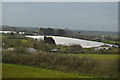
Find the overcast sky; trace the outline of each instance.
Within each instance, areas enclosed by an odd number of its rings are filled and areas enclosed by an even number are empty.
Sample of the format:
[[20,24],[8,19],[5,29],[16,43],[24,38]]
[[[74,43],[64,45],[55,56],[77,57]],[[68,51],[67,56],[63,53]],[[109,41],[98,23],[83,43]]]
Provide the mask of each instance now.
[[[0,25],[2,24],[2,5],[0,1]],[[2,26],[0,26],[0,27],[1,27]],[[1,29],[0,28],[0,30],[1,30]]]
[[3,25],[9,25],[34,27],[44,27],[61,28],[67,28],[77,30],[90,30],[107,31],[117,31],[118,29],[118,3],[116,2],[74,2],[76,3],[70,2],[49,2],[44,2],[46,3],[40,2],[3,2],[2,5],[2,12],[3,16],[2,21],[3,19]]

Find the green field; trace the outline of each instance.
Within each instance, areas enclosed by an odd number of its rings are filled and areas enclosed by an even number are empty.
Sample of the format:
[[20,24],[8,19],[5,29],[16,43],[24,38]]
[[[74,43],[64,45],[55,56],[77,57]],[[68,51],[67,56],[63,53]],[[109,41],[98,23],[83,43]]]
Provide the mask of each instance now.
[[20,40],[24,43],[29,42],[25,39]]
[[75,73],[66,73],[58,71],[49,70],[40,68],[32,67],[18,65],[12,64],[3,64],[2,69],[3,67],[3,71],[2,74],[3,78],[88,78],[85,76],[81,76]]
[[91,58],[103,60],[103,59],[107,60],[112,59],[118,59],[118,56],[120,55],[116,54],[63,54],[66,55],[74,55],[82,57],[90,57]]
[[0,38],[6,38],[6,36],[4,36],[0,35]]

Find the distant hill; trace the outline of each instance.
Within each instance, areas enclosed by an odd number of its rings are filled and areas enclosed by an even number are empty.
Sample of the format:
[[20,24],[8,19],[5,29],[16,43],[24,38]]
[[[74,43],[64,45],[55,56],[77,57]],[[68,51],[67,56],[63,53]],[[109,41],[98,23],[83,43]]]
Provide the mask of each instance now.
[[94,31],[82,30],[72,30],[74,33],[84,35],[96,35],[94,36],[98,35],[111,36],[118,36],[118,32],[106,31]]
[[3,26],[2,29],[4,31],[22,31],[27,32],[36,33],[38,35],[50,35],[63,36],[72,36],[77,35],[75,33],[70,30],[66,29],[68,30],[64,29],[60,29],[52,28],[43,28],[29,27],[25,27],[11,26]]
[[11,26],[3,26],[2,29],[4,31],[22,31],[27,32],[32,34],[33,33],[37,35],[46,35],[57,36],[72,37],[76,38],[89,39],[91,40],[92,37],[92,39],[95,38],[100,38],[102,35],[106,37],[110,37],[117,38],[118,37],[118,33],[117,32],[103,31],[94,31],[80,30],[76,30],[64,29],[50,28],[45,28],[31,27],[25,27]]
[[16,31],[32,31],[36,29],[37,28],[31,27],[24,27],[12,26],[2,26],[2,30],[5,31],[13,31],[11,30]]

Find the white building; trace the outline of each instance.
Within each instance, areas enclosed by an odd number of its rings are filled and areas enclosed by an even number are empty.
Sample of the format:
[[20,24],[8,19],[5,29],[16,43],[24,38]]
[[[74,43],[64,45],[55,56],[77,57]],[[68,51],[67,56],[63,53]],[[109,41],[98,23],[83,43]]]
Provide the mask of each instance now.
[[25,34],[25,32],[19,32],[19,34]]
[[3,34],[1,33],[5,34],[16,33],[15,31],[0,31],[0,34]]

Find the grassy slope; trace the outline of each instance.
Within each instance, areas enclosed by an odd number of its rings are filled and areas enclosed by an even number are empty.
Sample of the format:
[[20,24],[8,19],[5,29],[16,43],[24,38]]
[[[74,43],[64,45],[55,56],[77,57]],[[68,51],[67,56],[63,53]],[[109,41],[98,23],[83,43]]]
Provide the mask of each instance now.
[[67,73],[56,71],[55,71],[44,69],[32,67],[25,66],[10,64],[3,64],[3,68],[2,66],[3,70],[3,78],[88,78],[85,76],[80,76],[76,74],[72,73]]

